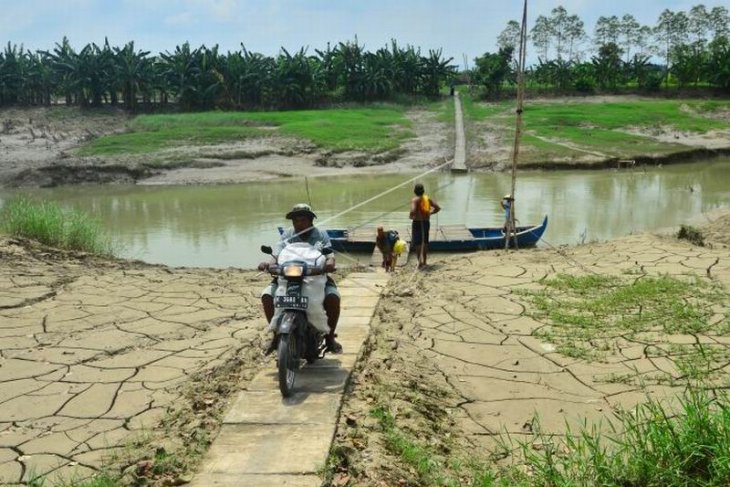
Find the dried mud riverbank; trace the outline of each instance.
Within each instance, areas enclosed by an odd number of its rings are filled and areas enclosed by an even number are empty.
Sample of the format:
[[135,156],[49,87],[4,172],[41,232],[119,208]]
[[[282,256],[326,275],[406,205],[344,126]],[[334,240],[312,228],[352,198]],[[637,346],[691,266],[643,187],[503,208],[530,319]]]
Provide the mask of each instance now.
[[125,131],[129,118],[124,112],[111,110],[84,112],[74,108],[0,109],[0,187],[45,187],[74,184],[141,184],[160,185],[236,183],[294,177],[347,175],[420,170],[441,164],[452,156],[453,150],[446,142],[453,129],[452,125],[438,121],[435,113],[421,109],[410,110],[406,115],[413,123],[415,137],[406,141],[400,149],[376,155],[353,151],[338,153],[320,149],[308,142],[275,135],[244,140],[240,142],[204,146],[183,144],[153,154],[116,156],[79,156],[77,150],[94,138]]
[[[343,405],[332,453],[330,476],[331,485],[373,486],[380,485],[441,485],[437,479],[458,479],[466,485],[480,464],[495,469],[516,459],[511,454],[519,451],[518,441],[533,445],[529,450],[540,451],[546,438],[560,438],[570,426],[575,433],[584,422],[606,425],[616,411],[652,399],[671,401],[686,386],[675,360],[681,360],[680,344],[701,343],[720,354],[730,352],[730,336],[715,332],[668,335],[663,333],[627,334],[612,337],[613,347],[602,360],[575,359],[557,352],[557,346],[541,335],[547,323],[533,316],[534,308],[523,292],[544,290],[544,280],[560,275],[618,275],[635,272],[637,276],[697,276],[730,289],[730,209],[711,215],[712,222],[703,229],[708,245],[700,248],[677,238],[640,235],[589,245],[515,252],[491,251],[437,260],[428,273],[402,272],[393,277],[377,309],[369,339]],[[714,309],[716,320],[730,320],[730,302],[726,299]],[[418,461],[436,462],[434,471]]]
[[[116,156],[79,156],[77,150],[94,138],[125,131],[130,118],[124,112],[115,110],[81,111],[75,108],[53,107],[54,108],[0,109],[0,187],[43,187],[78,184],[221,184],[295,177],[373,174],[386,172],[419,171],[440,165],[453,158],[454,127],[452,123],[439,121],[436,113],[423,109],[411,109],[406,116],[412,121],[415,137],[396,150],[376,155],[358,152],[335,153],[315,147],[311,143],[275,135],[232,143],[204,146],[182,144],[153,154]],[[670,131],[642,134],[663,142],[677,144],[677,151],[663,155],[641,154],[631,157],[636,165],[682,162],[730,154],[730,133],[719,132],[697,135]],[[467,165],[474,170],[499,170],[508,167],[512,142],[499,135],[504,131],[483,122],[467,131]],[[524,156],[521,166],[527,169],[581,169],[614,168],[627,162],[595,152],[583,152],[568,159],[552,161],[528,148],[523,148]]]
[[[228,402],[263,367],[273,367],[273,361],[261,358],[265,325],[260,313],[258,295],[267,278],[250,271],[164,267],[58,251],[15,239],[0,239],[0,482],[17,483],[41,474],[53,479],[85,478],[104,468],[115,475],[125,471],[128,483],[141,476],[149,485],[169,485],[189,479],[198,458],[216,432]],[[613,372],[673,373],[668,362],[646,356],[637,343],[624,343],[617,358],[608,364],[566,359],[532,335],[542,324],[529,316],[518,289],[536,288],[543,277],[562,272],[615,272],[640,268],[650,275],[657,273],[705,275],[710,266],[712,279],[730,286],[730,213],[725,212],[704,230],[711,247],[695,247],[685,241],[644,235],[578,247],[510,252],[485,252],[437,258],[429,272],[415,273],[410,265],[395,274],[377,309],[373,327],[343,407],[334,449],[336,485],[375,485],[414,481],[414,472],[387,448],[373,411],[386,406],[396,414],[398,424],[448,457],[482,453],[491,448],[498,432],[529,435],[529,420],[537,407],[548,431],[560,433],[565,418],[607,416],[616,405],[632,405],[647,393],[659,395],[674,393],[671,386],[653,386],[644,392],[631,384],[606,384],[599,378]],[[719,345],[730,346],[730,338],[701,336]]]

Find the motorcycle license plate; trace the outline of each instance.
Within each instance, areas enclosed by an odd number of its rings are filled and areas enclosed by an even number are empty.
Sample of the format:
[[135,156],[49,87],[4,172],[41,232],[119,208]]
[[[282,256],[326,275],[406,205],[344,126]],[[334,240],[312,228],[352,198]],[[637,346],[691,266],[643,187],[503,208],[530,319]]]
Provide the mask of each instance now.
[[275,305],[282,308],[307,309],[308,307],[308,296],[277,296]]

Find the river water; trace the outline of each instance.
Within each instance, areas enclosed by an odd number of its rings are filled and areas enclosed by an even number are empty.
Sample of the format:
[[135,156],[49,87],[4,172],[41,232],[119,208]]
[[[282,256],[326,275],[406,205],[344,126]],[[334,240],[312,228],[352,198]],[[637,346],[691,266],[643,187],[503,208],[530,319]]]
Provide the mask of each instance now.
[[[20,194],[53,201],[85,211],[101,221],[119,245],[121,256],[175,266],[236,267],[252,268],[263,258],[258,246],[273,243],[277,237],[276,225],[287,225],[284,215],[294,203],[311,201],[321,227],[336,228],[378,224],[386,227],[403,227],[409,224],[408,209],[415,173],[377,176],[350,176],[217,186],[82,186],[20,191],[0,190],[0,203]],[[522,172],[518,175],[516,213],[520,225],[537,224],[548,214],[550,221],[541,246],[599,241],[638,232],[668,229],[683,223],[701,224],[704,213],[719,207],[730,207],[730,159],[716,159],[708,162],[623,170]],[[499,204],[501,197],[510,191],[511,175],[500,173],[476,173],[464,174],[434,173],[417,179],[425,184],[427,193],[444,208],[433,221],[439,224],[464,224],[468,226],[502,226],[502,214]],[[337,261],[343,264],[366,257],[342,255]]]

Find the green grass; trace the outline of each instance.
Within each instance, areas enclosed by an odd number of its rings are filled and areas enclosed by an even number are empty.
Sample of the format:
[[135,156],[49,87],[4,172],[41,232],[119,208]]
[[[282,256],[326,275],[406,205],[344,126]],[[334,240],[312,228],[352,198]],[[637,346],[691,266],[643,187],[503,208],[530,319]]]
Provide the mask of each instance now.
[[[679,143],[660,142],[646,136],[625,133],[629,129],[638,128],[650,132],[673,130],[701,134],[713,130],[730,129],[730,123],[703,114],[730,110],[730,102],[722,100],[707,101],[685,100],[641,100],[621,102],[586,103],[557,103],[533,102],[527,99],[523,116],[523,143],[537,152],[536,159],[547,159],[581,157],[585,156],[584,151],[598,152],[608,157],[634,157],[644,155],[660,155],[688,149]],[[494,104],[474,103],[468,95],[463,96],[465,112],[471,121],[488,121],[502,127],[503,134],[513,134],[515,121],[514,102],[502,102]]]
[[[391,411],[382,405],[370,411],[378,421],[385,438],[385,446],[398,465],[407,469],[414,477],[409,484],[428,487],[555,486],[591,487],[598,485],[609,487],[638,486],[724,486],[730,484],[730,405],[725,394],[690,388],[672,408],[652,398],[631,410],[619,410],[614,421],[604,426],[587,423],[575,431],[569,429],[563,439],[542,432],[538,418],[533,419],[534,437],[518,443],[516,450],[522,454],[511,465],[499,467],[479,457],[484,454],[475,452],[465,461],[444,456],[405,431]],[[513,450],[514,444],[509,436],[502,437],[501,457]]]
[[516,101],[504,101],[493,103],[476,103],[470,95],[467,90],[463,90],[460,94],[464,116],[467,119],[474,121],[479,121],[499,115],[513,115],[516,108]]
[[63,249],[83,251],[99,255],[113,255],[113,248],[100,223],[82,212],[63,208],[56,203],[46,202],[38,202],[23,198],[18,198],[7,203],[0,214],[0,228],[9,235],[31,239],[50,246]]
[[448,458],[401,428],[391,410],[385,406],[381,405],[371,410],[370,415],[377,419],[383,434],[387,450],[398,459],[398,464],[406,467],[415,476],[414,483],[408,485],[449,487],[466,486],[488,486],[493,485],[494,477],[490,468],[483,464],[472,461],[463,462],[453,458]]
[[308,140],[321,148],[335,151],[358,150],[377,153],[399,148],[401,142],[413,136],[410,130],[411,123],[404,115],[404,108],[393,105],[363,108],[270,112],[210,112],[167,115],[145,115],[135,118],[130,124],[128,133],[105,136],[95,140],[79,151],[84,155],[144,154],[183,144],[206,145],[239,141],[247,138],[269,136],[274,133]]
[[[55,479],[52,485],[56,487],[118,487],[120,484],[120,480],[105,474],[100,474],[90,479],[84,480],[71,480]],[[52,484],[46,484],[46,478],[42,476],[38,477],[32,476],[28,483],[28,487],[45,487]]]
[[720,284],[698,278],[679,279],[667,276],[652,277],[587,275],[583,276],[558,275],[541,283],[546,287],[540,292],[523,292],[535,306],[534,316],[549,324],[536,332],[537,336],[556,345],[558,351],[567,356],[588,360],[604,360],[625,340],[654,345],[655,349],[650,348],[648,353],[671,358],[681,373],[681,377],[665,377],[663,381],[684,380],[724,380],[718,367],[730,358],[730,352],[720,345],[704,344],[668,344],[661,339],[667,335],[695,336],[703,334],[724,336],[730,333],[730,315],[717,321],[715,305],[729,301],[730,295]]
[[568,432],[564,441],[559,442],[548,436],[536,434],[543,449],[536,450],[523,443],[523,451],[530,476],[518,475],[519,485],[572,486],[687,486],[724,486],[730,484],[730,405],[725,394],[714,397],[706,391],[691,389],[681,397],[677,408],[669,408],[656,400],[650,400],[629,411],[620,411],[617,415],[618,423],[606,434],[596,427],[585,426],[576,432]]
[[434,102],[429,103],[426,107],[437,114],[437,120],[447,124],[453,124],[455,119],[455,114],[454,99],[451,97],[446,97]]

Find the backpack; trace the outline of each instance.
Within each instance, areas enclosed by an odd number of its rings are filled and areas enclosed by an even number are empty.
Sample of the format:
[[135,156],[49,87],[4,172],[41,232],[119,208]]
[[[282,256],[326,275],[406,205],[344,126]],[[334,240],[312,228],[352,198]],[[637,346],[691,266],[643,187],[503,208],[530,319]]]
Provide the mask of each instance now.
[[420,199],[418,205],[418,209],[421,215],[426,215],[426,216],[431,214],[431,205],[429,197],[425,194],[423,194]]
[[392,249],[395,243],[399,238],[399,233],[395,230],[391,230],[387,231],[385,236],[385,240],[390,248]]

